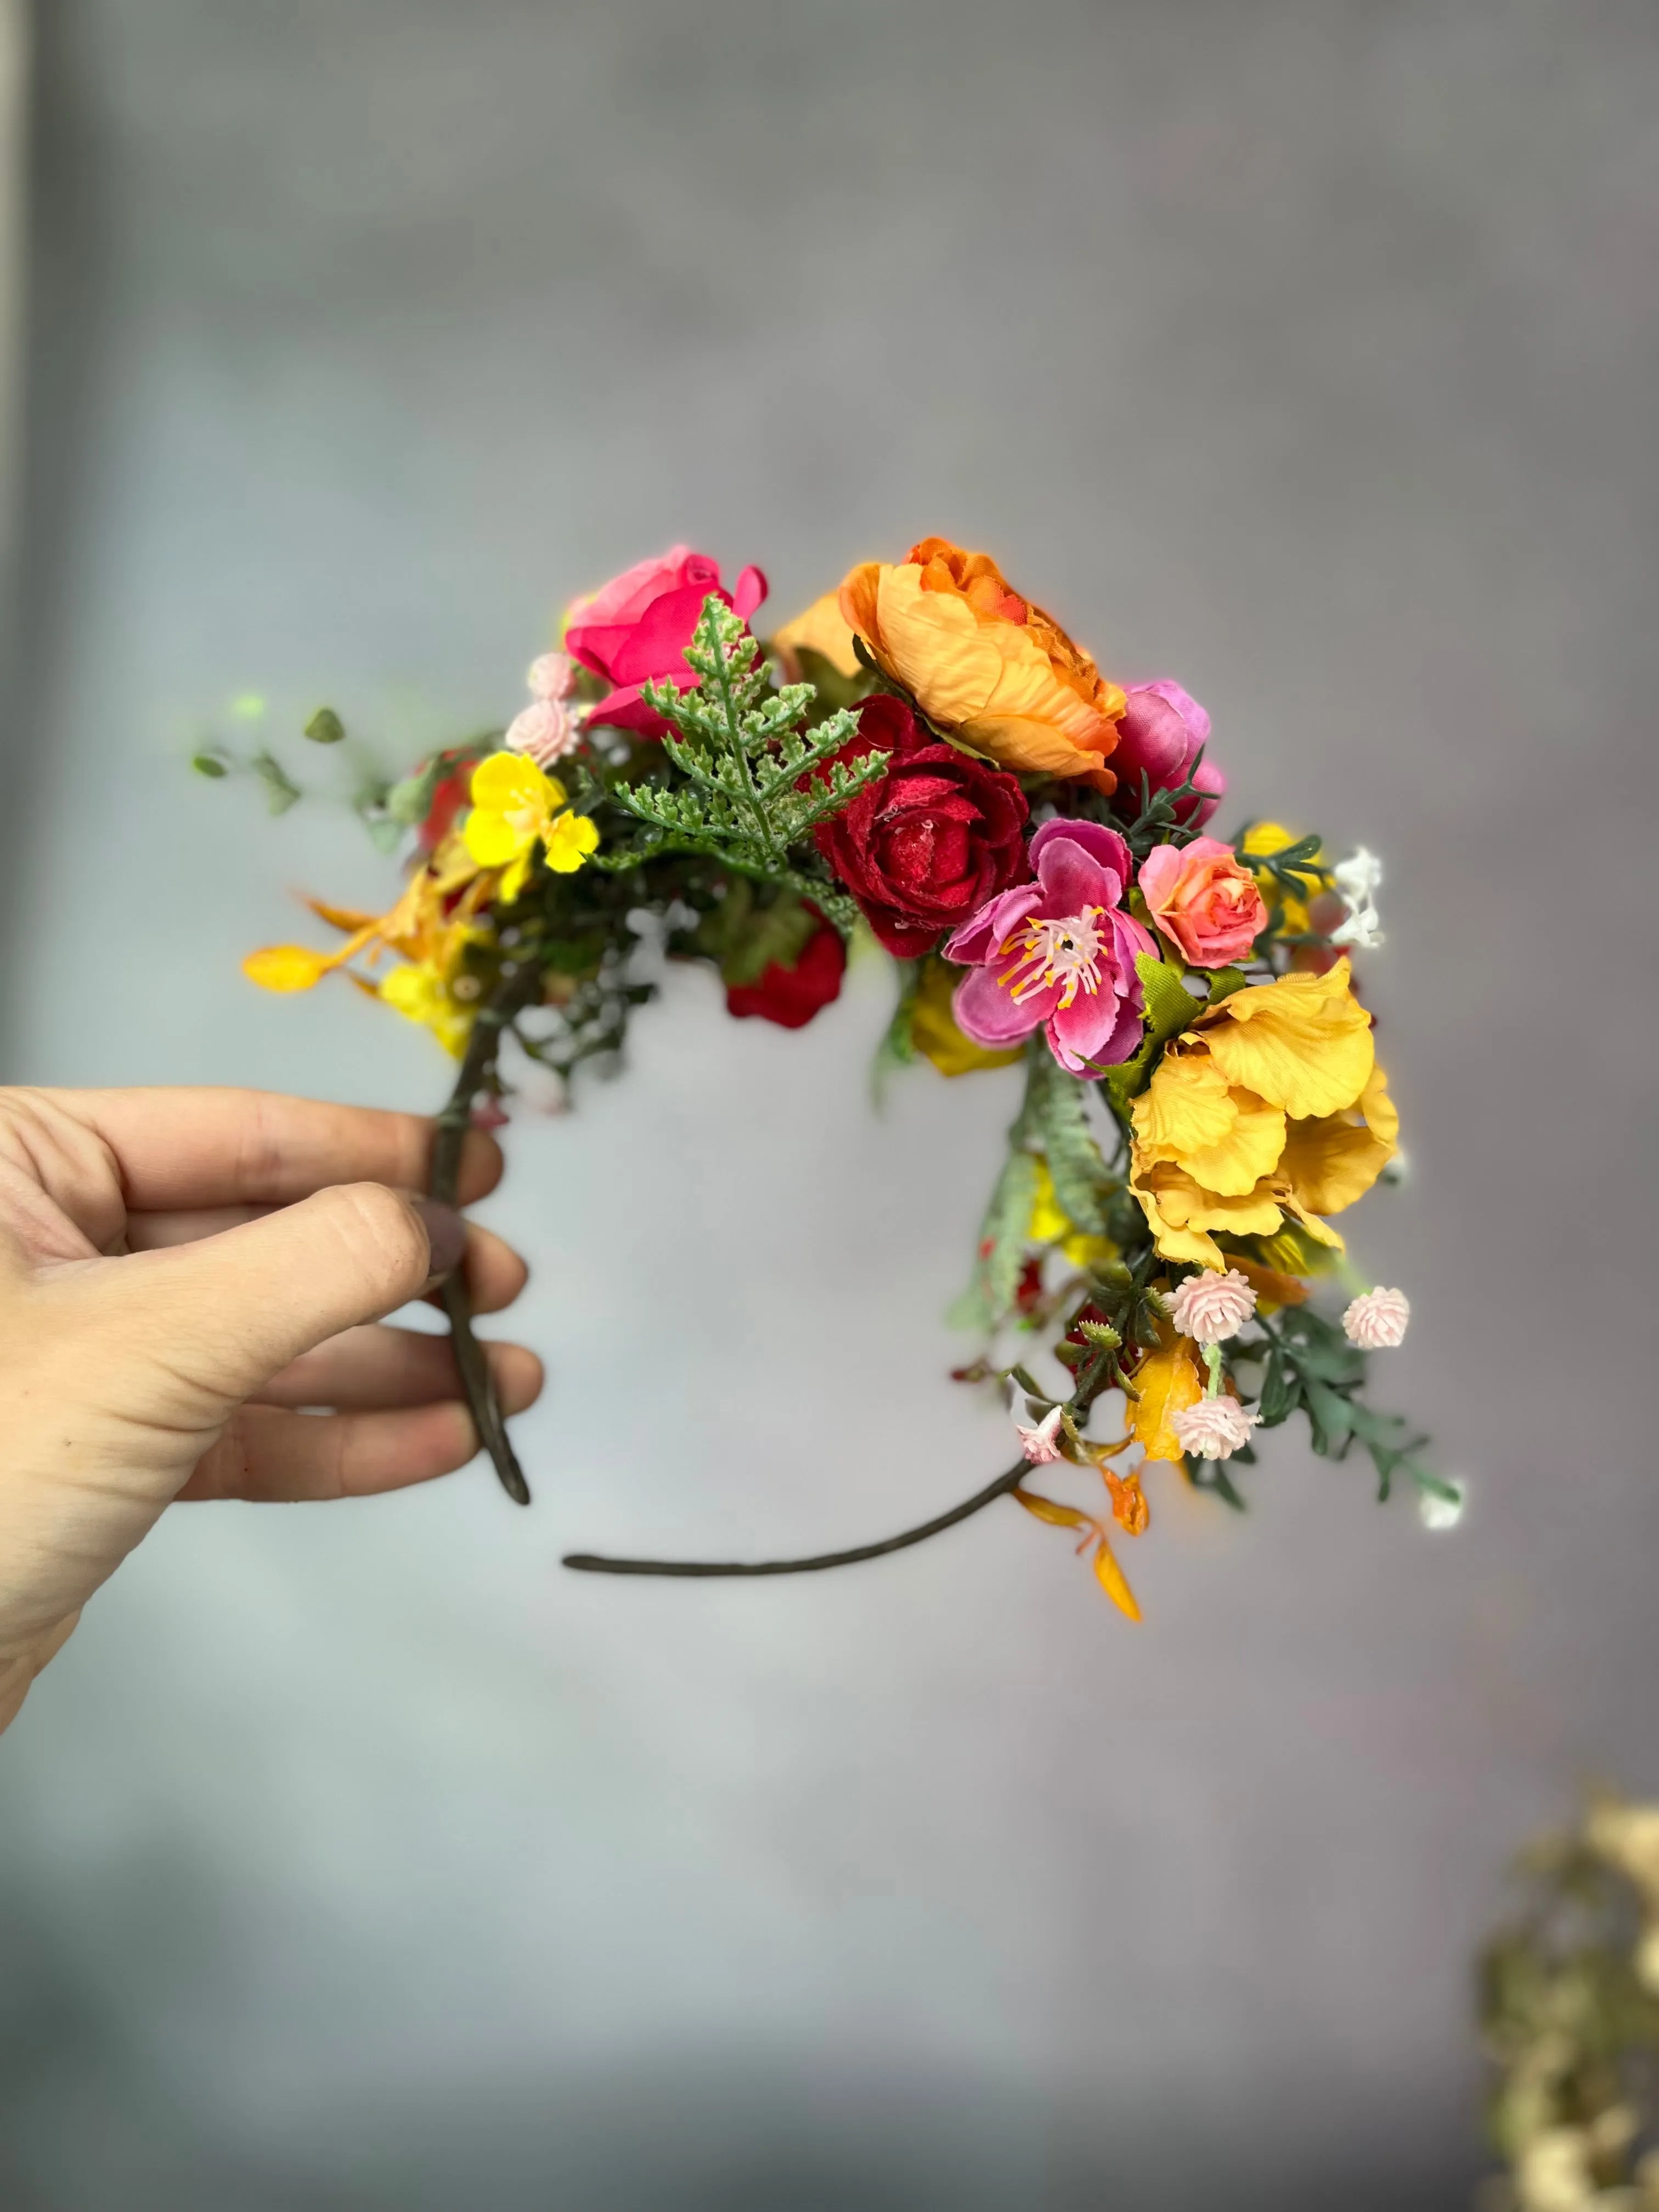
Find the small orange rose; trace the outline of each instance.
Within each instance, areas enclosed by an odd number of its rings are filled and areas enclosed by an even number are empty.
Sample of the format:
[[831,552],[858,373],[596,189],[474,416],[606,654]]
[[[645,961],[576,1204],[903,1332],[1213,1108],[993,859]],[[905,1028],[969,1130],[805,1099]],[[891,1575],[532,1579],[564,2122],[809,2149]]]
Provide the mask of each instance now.
[[1126,699],[1121,689],[1102,678],[1093,660],[1042,610],[1011,590],[994,560],[933,537],[915,545],[902,565],[866,563],[851,572],[840,590],[840,611],[883,672],[911,694],[929,721],[1009,769],[1087,781],[1105,793],[1115,789],[1115,777],[1104,763],[1115,746]]

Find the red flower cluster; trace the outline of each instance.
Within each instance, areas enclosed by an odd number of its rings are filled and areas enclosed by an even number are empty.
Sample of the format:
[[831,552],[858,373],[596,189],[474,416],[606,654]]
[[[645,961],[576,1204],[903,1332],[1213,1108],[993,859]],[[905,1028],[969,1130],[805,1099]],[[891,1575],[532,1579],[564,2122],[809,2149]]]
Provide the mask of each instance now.
[[1029,809],[1016,778],[931,737],[903,701],[883,692],[866,699],[858,709],[859,733],[841,755],[849,761],[883,749],[892,756],[889,774],[814,832],[822,854],[859,903],[882,945],[898,957],[918,957],[933,949],[941,934],[1030,872],[1024,836]]

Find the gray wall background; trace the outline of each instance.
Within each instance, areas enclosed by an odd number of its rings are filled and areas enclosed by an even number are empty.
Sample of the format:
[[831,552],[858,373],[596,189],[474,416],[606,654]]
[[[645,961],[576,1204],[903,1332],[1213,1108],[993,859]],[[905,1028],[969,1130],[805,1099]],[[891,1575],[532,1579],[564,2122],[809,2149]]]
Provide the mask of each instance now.
[[518,1516],[479,1469],[407,1498],[325,1511],[180,1510],[99,1601],[0,1751],[0,2179],[31,2212],[448,2212],[448,2208],[1456,2206],[1480,2161],[1467,1964],[1513,1844],[1595,1773],[1658,1788],[1650,1397],[1656,240],[1659,40],[1650,7],[1611,0],[1109,0],[705,1],[56,0],[40,27],[23,653],[10,739],[8,1063],[32,1080],[246,1082],[425,1108],[447,1080],[427,1041],[343,992],[279,1005],[241,983],[240,952],[295,928],[295,887],[379,903],[391,875],[347,817],[310,807],[269,827],[247,790],[203,786],[183,763],[219,701],[258,688],[283,727],[327,696],[395,758],[515,706],[520,668],[569,594],[677,536],[768,567],[786,614],[860,558],[936,529],[988,546],[1125,675],[1179,674],[1211,708],[1241,812],[1280,811],[1387,854],[1389,949],[1368,965],[1417,1174],[1358,1218],[1361,1264],[1411,1290],[1419,1319],[1384,1387],[1431,1424],[1474,1503],[1451,1538],[1277,1438],[1242,1523],[1164,1487],[1130,1565],[1149,1619],[1129,1631],[1053,1534],[1009,1510],[878,1571],[752,1589],[577,1583],[556,1565],[564,1547],[800,1549],[898,1526],[972,1488],[1006,1452],[998,1414],[948,1387],[943,1327],[1010,1100],[1004,1078],[946,1085],[922,1070],[872,1116],[861,1066],[886,1011],[873,969],[800,1036],[726,1022],[708,979],[682,974],[641,1023],[627,1079],[511,1133],[512,1178],[487,1211],[538,1262],[516,1328],[551,1355],[549,1394],[520,1430],[538,1504]]

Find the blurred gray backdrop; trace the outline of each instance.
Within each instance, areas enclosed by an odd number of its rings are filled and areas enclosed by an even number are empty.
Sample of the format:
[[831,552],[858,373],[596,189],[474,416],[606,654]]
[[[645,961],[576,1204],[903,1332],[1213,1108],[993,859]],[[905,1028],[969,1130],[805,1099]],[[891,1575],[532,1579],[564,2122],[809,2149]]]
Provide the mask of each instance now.
[[52,0],[39,26],[21,641],[9,720],[7,1066],[33,1081],[251,1083],[426,1109],[447,1081],[429,1041],[343,990],[278,1003],[240,981],[240,953],[301,928],[296,888],[377,906],[392,878],[346,815],[318,805],[269,824],[248,787],[209,787],[185,763],[234,694],[263,692],[282,740],[325,697],[392,763],[511,710],[563,599],[676,537],[771,571],[774,617],[928,531],[986,545],[1127,678],[1176,673],[1210,706],[1237,801],[1385,854],[1387,951],[1367,963],[1415,1175],[1358,1218],[1361,1263],[1410,1290],[1419,1318],[1381,1394],[1423,1414],[1474,1503],[1450,1537],[1276,1437],[1241,1521],[1164,1486],[1130,1565],[1148,1618],[1131,1631],[1054,1534],[1009,1510],[878,1569],[750,1589],[576,1581],[562,1547],[800,1551],[897,1527],[971,1489],[1006,1457],[1000,1415],[949,1386],[944,1327],[1011,1100],[1006,1076],[949,1085],[919,1069],[874,1116],[863,1070],[887,1007],[874,966],[799,1036],[726,1020],[709,977],[680,973],[640,1023],[626,1079],[512,1129],[510,1181],[485,1210],[537,1262],[514,1328],[550,1355],[550,1389],[520,1431],[538,1500],[520,1515],[481,1468],[410,1496],[331,1510],[182,1509],[97,1601],[0,1752],[0,2183],[17,2212],[680,2212],[680,2208],[1456,2207],[1480,2163],[1468,1962],[1513,1844],[1597,1774],[1656,1789],[1651,1111],[1659,28],[1647,0]]

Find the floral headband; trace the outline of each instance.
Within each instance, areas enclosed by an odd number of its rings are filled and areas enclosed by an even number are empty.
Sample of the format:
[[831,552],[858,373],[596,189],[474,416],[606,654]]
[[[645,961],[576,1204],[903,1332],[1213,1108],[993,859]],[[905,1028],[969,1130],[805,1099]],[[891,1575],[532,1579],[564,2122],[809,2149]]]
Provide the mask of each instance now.
[[[1019,1064],[1024,1092],[980,1228],[970,1285],[949,1316],[982,1344],[954,1379],[1001,1388],[1012,1413],[1014,1462],[951,1510],[884,1540],[817,1557],[739,1563],[568,1557],[571,1568],[634,1575],[767,1576],[847,1565],[925,1540],[1005,1497],[1076,1537],[1116,1605],[1139,1617],[1114,1543],[1146,1533],[1154,1468],[1242,1508],[1234,1472],[1254,1461],[1255,1433],[1304,1414],[1316,1452],[1370,1455],[1382,1499],[1405,1477],[1431,1526],[1455,1519],[1462,1492],[1419,1461],[1424,1437],[1365,1398],[1367,1354],[1400,1343],[1410,1311],[1404,1293],[1358,1281],[1332,1222],[1396,1162],[1398,1124],[1348,956],[1378,945],[1378,863],[1364,850],[1334,864],[1316,837],[1259,821],[1227,842],[1206,832],[1226,783],[1206,754],[1210,717],[1173,681],[1121,688],[989,558],[929,538],[896,564],[869,563],[768,639],[750,626],[768,587],[751,566],[726,590],[715,562],[684,546],[635,567],[568,610],[560,646],[532,665],[529,702],[503,732],[444,750],[356,801],[377,841],[409,855],[402,895],[379,916],[310,902],[343,942],[256,951],[246,972],[270,991],[302,991],[335,970],[432,1033],[459,1065],[434,1146],[433,1194],[452,1200],[468,1124],[501,1125],[523,1062],[570,1078],[582,1061],[620,1052],[656,950],[718,969],[730,1012],[799,1028],[838,995],[849,945],[872,939],[892,959],[896,1006],[880,1054],[887,1070],[924,1060],[945,1078]],[[442,1291],[469,1407],[507,1494],[529,1503],[457,1274]],[[300,792],[267,749],[244,763],[218,746],[197,756],[205,775],[252,769],[281,811]],[[1032,1488],[1034,1470],[1065,1465],[1098,1475],[1105,1493],[1093,1510]],[[305,733],[323,744],[344,738],[337,714],[321,709]],[[1056,1365],[1049,1387],[1032,1370],[1044,1346]]]

